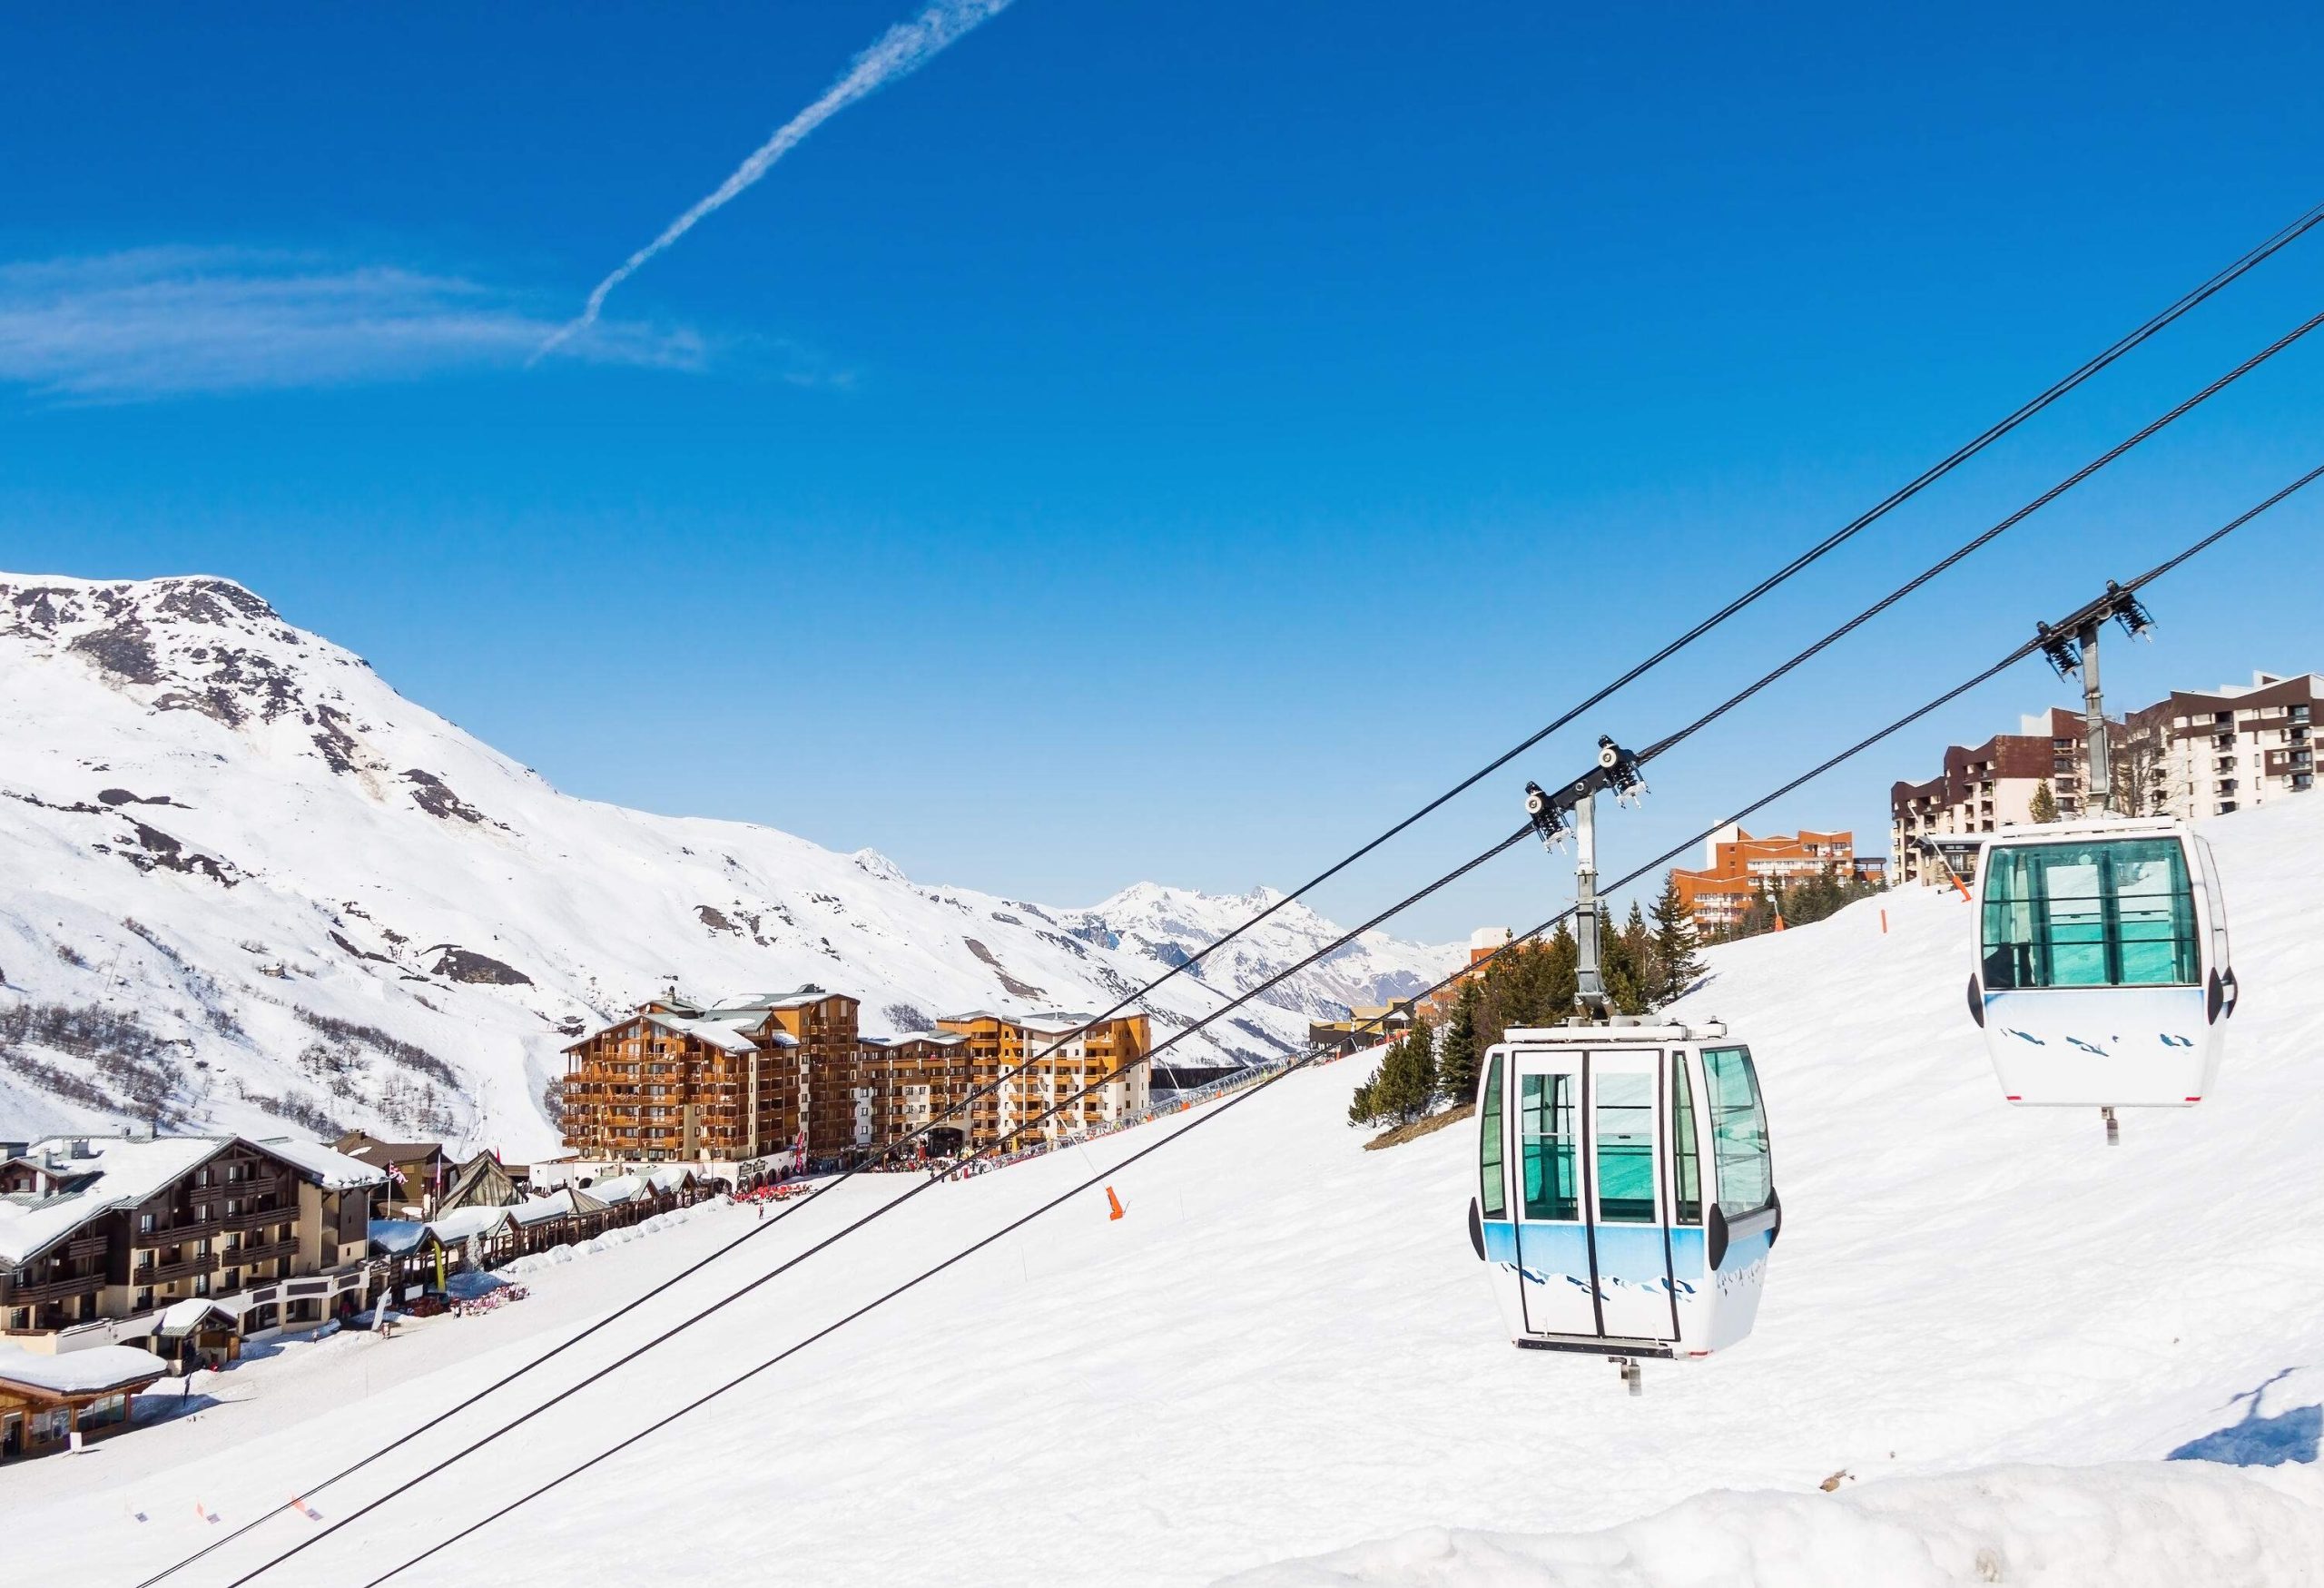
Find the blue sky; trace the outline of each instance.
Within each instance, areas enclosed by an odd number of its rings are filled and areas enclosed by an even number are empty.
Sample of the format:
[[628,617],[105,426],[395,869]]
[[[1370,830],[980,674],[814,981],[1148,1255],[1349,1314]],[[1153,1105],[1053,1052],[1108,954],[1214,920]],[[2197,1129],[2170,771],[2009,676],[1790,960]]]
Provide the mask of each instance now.
[[[585,796],[772,823],[839,848],[875,845],[921,876],[1070,904],[1146,877],[1221,890],[1296,881],[1526,733],[1748,580],[1838,525],[2324,195],[2323,24],[2312,8],[1969,7],[1905,18],[1859,7],[1244,6],[1019,0],[912,74],[850,106],[612,295],[596,332],[528,364],[598,281],[830,85],[909,5],[821,1],[669,8],[254,6],[143,15],[133,30],[56,9],[15,19],[0,90],[0,567],[100,577],[227,573],[371,660],[398,687]],[[1986,662],[2028,630],[2324,460],[2321,332],[1655,769],[1650,801],[1605,830],[1610,870],[1645,857]],[[1600,731],[1648,742],[2324,304],[2319,234],[1696,650],[1436,818],[1321,901],[1352,918],[1512,826],[1523,776],[1569,776]],[[2287,506],[2154,592],[2158,643],[2108,658],[2115,700],[2323,663],[2324,498]],[[2070,693],[2034,664],[1759,819],[1885,834],[1886,784]],[[1524,852],[1412,918],[1429,935],[1544,915],[1571,875]]]

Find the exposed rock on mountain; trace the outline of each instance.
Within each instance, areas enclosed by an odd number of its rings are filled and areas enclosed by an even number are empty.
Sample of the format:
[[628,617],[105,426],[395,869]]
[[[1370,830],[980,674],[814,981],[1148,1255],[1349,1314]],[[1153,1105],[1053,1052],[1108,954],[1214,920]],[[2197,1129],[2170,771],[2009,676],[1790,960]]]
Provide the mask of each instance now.
[[[759,825],[653,815],[572,798],[392,690],[351,653],[287,625],[262,598],[227,579],[198,577],[114,583],[0,576],[0,1139],[141,1119],[237,1130],[359,1125],[390,1136],[439,1133],[530,1155],[556,1142],[539,1100],[573,1036],[669,984],[707,997],[820,981],[862,997],[866,1030],[911,1030],[955,1009],[1106,1008],[1276,895],[1210,896],[1143,883],[1088,910],[1063,909],[917,884],[875,850],[842,855]],[[1172,1060],[1196,1067],[1266,1058],[1303,1036],[1305,1019],[1417,989],[1458,956],[1374,935],[1183,1044]],[[1181,1030],[1334,934],[1329,923],[1295,905],[1152,997],[1157,1035]]]

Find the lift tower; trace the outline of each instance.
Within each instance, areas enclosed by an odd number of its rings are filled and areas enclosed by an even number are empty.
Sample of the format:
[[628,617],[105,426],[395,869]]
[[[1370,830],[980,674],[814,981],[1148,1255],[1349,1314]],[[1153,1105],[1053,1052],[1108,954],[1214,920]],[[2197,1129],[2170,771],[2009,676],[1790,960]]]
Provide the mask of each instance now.
[[1603,980],[1595,848],[1595,799],[1600,792],[1612,792],[1620,803],[1630,803],[1647,792],[1636,755],[1601,735],[1596,766],[1553,794],[1531,782],[1526,786],[1526,811],[1536,833],[1551,850],[1569,830],[1576,839],[1576,874],[1575,933],[1578,950],[1575,1021],[1581,1024],[1605,1020],[1610,1009]]

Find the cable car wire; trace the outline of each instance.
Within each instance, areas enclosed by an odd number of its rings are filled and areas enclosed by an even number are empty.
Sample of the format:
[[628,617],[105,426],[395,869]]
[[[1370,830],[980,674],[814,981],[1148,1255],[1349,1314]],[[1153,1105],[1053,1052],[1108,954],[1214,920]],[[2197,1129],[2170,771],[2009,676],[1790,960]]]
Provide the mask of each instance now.
[[[886,1144],[876,1157],[857,1165],[566,1339],[302,1493],[308,1498],[326,1490],[578,1345],[799,1211],[828,1191],[889,1159],[1035,1065],[1055,1055],[1073,1036],[1143,1002],[1153,992],[1359,862],[1733,617],[2097,375],[2324,222],[2324,203],[2317,204],[1905,485],[1394,824],[1212,942],[1181,960],[1098,1016],[973,1090],[914,1130]],[[2037,501],[1709,715],[1641,753],[1641,761],[1661,753],[1778,678],[2017,521],[2314,327],[2313,320]],[[259,1515],[136,1584],[150,1588],[291,1508],[287,1504]],[[1197,1024],[1145,1055],[1144,1062],[1203,1025]],[[1218,1012],[1238,1007],[1247,994]]]
[[[1108,1180],[1332,1051],[1318,1046],[1258,1084],[1220,1102],[1184,1126],[1074,1186],[835,1320],[442,1540],[366,1583],[364,1588],[380,1585],[690,1414]],[[2026,660],[2041,649],[2039,638],[2019,644],[1993,664],[1606,885],[1609,893],[1641,879],[1731,824],[1738,823]],[[2324,475],[2320,465],[2139,579],[2145,584],[2183,563]],[[1571,906],[1412,996],[1413,1003],[1435,995],[1553,929],[1576,912]],[[1468,868],[1510,846],[1506,840]],[[1362,1023],[1377,1029],[1384,1024],[1384,1016]],[[424,1473],[407,1481],[406,1488],[425,1479]]]
[[[374,1588],[602,1462],[636,1440],[658,1431],[1098,1185],[1332,1050],[1319,1046],[1247,1090],[1224,1100],[1182,1128],[1132,1154],[747,1370],[379,1576],[365,1586]],[[1729,824],[1742,821],[2025,660],[2043,647],[2039,636],[2014,647],[1994,663],[1606,885],[1610,893],[1645,877]],[[833,1235],[781,1267],[595,1372],[536,1408],[394,1487],[330,1527],[234,1581],[229,1588],[241,1588],[290,1557],[404,1494],[436,1474],[621,1367],[635,1358],[926,1188],[922,1186]],[[1273,986],[1502,853],[1533,832],[1529,824],[1265,983]],[[2211,547],[2324,475],[2320,465],[2136,580],[2148,584]],[[1576,913],[1571,906],[1403,1001],[1416,1003],[1481,971],[1521,944],[1533,941]],[[1108,1082],[1100,1080],[1057,1104],[1043,1119]],[[1384,1015],[1361,1024],[1381,1029]]]
[[[498,1426],[233,1581],[228,1588],[240,1588],[517,1428],[755,1290],[859,1229],[933,1188],[940,1181],[932,1176],[899,1197],[881,1205],[576,1381],[547,1400]],[[1532,835],[1530,821],[1495,843],[1241,995],[1238,999],[1169,1040],[1180,1041],[1252,998],[1310,967]],[[1019,1129],[1034,1129],[1115,1079],[1109,1075],[1085,1085]],[[964,1160],[963,1168],[998,1151],[997,1142]],[[1150,1062],[1151,1052],[1138,1062]]]
[[2153,568],[2125,584],[2122,588],[2127,591],[2134,591],[2167,574],[2309,484],[2324,477],[2324,465],[2320,465],[2266,499]]
[[[1638,753],[1642,764],[1709,725],[2060,497],[2324,323],[2324,312],[2318,313],[2112,447],[1803,650],[1674,734]],[[2272,500],[2250,510],[2253,517],[2272,504]],[[2236,527],[2231,524],[2216,533],[2223,536]],[[2289,495],[2299,487],[2294,484],[2280,494]],[[2191,547],[2179,560],[2195,553]]]

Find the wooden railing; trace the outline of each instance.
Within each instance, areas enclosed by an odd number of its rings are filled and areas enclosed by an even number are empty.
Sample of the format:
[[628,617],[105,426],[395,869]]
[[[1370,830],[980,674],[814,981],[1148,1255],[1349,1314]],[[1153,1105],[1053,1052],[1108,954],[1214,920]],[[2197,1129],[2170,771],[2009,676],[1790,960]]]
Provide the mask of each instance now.
[[105,1282],[103,1275],[99,1273],[51,1279],[30,1285],[17,1284],[10,1287],[9,1299],[15,1303],[30,1304],[92,1293],[101,1289]]

